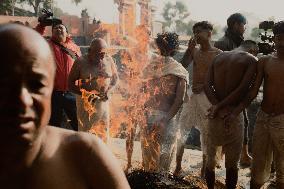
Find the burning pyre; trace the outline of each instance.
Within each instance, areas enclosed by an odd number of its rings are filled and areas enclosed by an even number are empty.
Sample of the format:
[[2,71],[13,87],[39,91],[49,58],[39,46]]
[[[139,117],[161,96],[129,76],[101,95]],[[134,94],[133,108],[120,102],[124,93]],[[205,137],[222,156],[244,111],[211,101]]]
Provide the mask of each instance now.
[[[191,175],[186,176],[182,178],[183,177],[178,177],[171,174],[166,174],[151,172],[147,172],[143,170],[135,170],[130,173],[126,175],[131,188],[134,189],[207,189],[206,181],[199,176]],[[215,189],[224,189],[226,188],[224,179],[218,178],[215,182]],[[242,187],[238,185],[236,189],[243,189]],[[271,182],[269,186],[273,185],[271,184]]]
[[201,179],[197,177],[191,176],[190,179],[185,179],[177,177],[174,176],[170,174],[164,175],[160,173],[147,172],[142,170],[135,170],[127,175],[127,178],[131,188],[134,189],[206,189],[207,187],[204,181]]

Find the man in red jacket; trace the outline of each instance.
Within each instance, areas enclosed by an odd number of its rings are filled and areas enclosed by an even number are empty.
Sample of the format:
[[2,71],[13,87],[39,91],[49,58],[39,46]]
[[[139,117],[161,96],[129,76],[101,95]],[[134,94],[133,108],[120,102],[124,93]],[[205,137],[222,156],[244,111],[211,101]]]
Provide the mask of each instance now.
[[[76,110],[76,98],[68,89],[68,77],[71,69],[75,60],[76,59],[81,56],[80,48],[72,41],[69,35],[66,27],[62,24],[57,24],[52,26],[52,37],[48,41],[53,52],[55,58],[56,66],[56,72],[55,79],[54,88],[52,96],[52,109],[50,121],[50,125],[60,127],[65,113],[71,121],[70,123],[73,129],[77,131],[78,129],[78,124]],[[45,30],[46,25],[44,22],[39,22],[36,29],[39,33],[43,35]],[[42,20],[47,16],[43,15],[38,21]]]

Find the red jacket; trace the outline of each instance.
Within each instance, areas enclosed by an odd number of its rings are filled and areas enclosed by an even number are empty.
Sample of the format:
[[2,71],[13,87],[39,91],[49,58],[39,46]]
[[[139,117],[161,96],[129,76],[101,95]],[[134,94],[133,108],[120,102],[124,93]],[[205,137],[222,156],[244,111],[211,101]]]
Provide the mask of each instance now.
[[[72,57],[65,52],[57,45],[51,40],[48,40],[49,43],[52,50],[54,54],[56,65],[57,66],[56,71],[54,86],[54,90],[57,91],[67,91],[68,89],[68,77],[71,69],[75,60],[71,58]],[[81,56],[81,52],[79,47],[72,41],[70,37],[67,37],[67,39],[63,46],[71,50],[76,54],[77,58]],[[45,26],[40,26],[42,25],[38,24],[35,29],[37,31],[41,34],[43,35],[45,30]]]

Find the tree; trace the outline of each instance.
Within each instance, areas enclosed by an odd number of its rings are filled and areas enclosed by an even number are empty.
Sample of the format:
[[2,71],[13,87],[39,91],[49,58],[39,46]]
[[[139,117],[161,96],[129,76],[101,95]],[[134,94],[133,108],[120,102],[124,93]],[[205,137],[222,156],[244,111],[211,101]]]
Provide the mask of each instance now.
[[16,3],[18,3],[21,1],[19,0],[2,0],[1,4],[0,5],[0,12],[5,12],[9,10],[11,10],[12,17],[13,16],[15,15],[15,7]]
[[164,27],[167,27],[171,29],[171,30],[175,30],[179,33],[186,33],[186,30],[187,24],[185,21],[189,16],[190,14],[186,6],[183,2],[178,1],[174,4],[170,3],[172,2],[167,2],[164,7],[163,10],[162,15],[165,21],[164,23]]
[[[52,5],[54,0],[18,0],[22,3],[26,3],[31,6],[34,10],[34,14],[35,16],[39,16],[39,9],[42,5],[42,7],[51,9]],[[71,2],[76,4],[76,5],[82,1],[83,0],[71,0]]]

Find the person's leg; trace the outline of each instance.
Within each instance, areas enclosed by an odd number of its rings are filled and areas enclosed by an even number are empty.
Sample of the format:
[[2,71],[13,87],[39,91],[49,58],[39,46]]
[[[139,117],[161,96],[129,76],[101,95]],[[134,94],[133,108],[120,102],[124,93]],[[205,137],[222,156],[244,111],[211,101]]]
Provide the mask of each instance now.
[[284,189],[284,115],[283,115],[275,117],[273,120],[271,120],[269,128],[273,145],[273,153],[275,166],[276,172],[276,188],[283,189]]
[[260,111],[257,116],[256,125],[254,130],[253,139],[252,155],[253,155],[251,174],[251,181],[250,185],[252,189],[258,189],[269,179],[272,160],[272,147],[271,138],[266,124],[268,120],[266,114]]
[[230,189],[234,189],[237,187],[238,175],[238,164],[240,159],[243,141],[244,130],[243,115],[239,115],[239,116],[232,120],[230,120],[229,124],[223,126],[227,127],[225,133],[226,139],[225,137],[225,142],[223,146],[223,148],[225,155],[226,180],[226,188]]
[[61,123],[63,118],[63,99],[62,92],[57,91],[53,91],[52,95],[51,104],[51,115],[49,123],[49,125],[59,127],[61,127]]
[[161,135],[160,148],[159,169],[160,171],[165,172],[169,172],[170,167],[173,157],[175,144],[176,140],[177,130],[175,127],[175,122],[174,117],[173,119],[169,121],[168,125],[166,125],[166,129],[163,133],[165,134]]
[[196,117],[195,107],[196,105],[194,97],[194,95],[192,95],[188,101],[184,103],[180,110],[181,111],[177,119],[177,124],[179,127],[180,135],[177,141],[176,160],[176,166],[174,171],[174,175],[178,176],[181,173],[182,169],[181,165],[184,152],[185,144],[188,138],[188,136],[195,121]]
[[227,144],[223,146],[223,147],[225,154],[225,159],[226,177],[226,188],[230,189],[234,189],[237,187],[238,175],[238,163],[241,155],[242,143],[242,138],[240,138],[238,139],[232,143]]
[[217,129],[220,123],[219,119],[215,119],[217,118],[213,119],[210,119],[208,123],[209,130],[208,131],[208,137],[206,150],[205,154],[207,155],[206,159],[205,178],[207,185],[208,189],[214,189],[215,181],[215,174],[216,158],[216,154],[218,146],[215,144],[216,140],[215,136],[214,135],[214,129],[211,128],[217,127]]
[[217,146],[215,146],[212,144],[208,144],[207,149],[207,155],[208,155],[206,163],[205,174],[204,172],[206,182],[207,184],[208,189],[214,189],[215,181],[215,172],[216,158],[216,154]]
[[176,176],[178,176],[180,173],[182,169],[181,165],[182,161],[182,159],[184,152],[184,146],[185,146],[184,142],[179,139],[177,142],[177,146],[176,159],[176,165],[175,170],[173,174]]
[[248,131],[249,123],[248,116],[246,110],[243,111],[244,121],[244,138],[243,142],[242,151],[240,162],[240,165],[243,167],[247,167],[251,166],[252,157],[249,155],[248,148]]
[[142,125],[141,134],[140,140],[141,140],[142,160],[142,165],[145,171],[157,171],[158,169],[159,160],[160,156],[160,137],[158,132],[154,129],[153,124],[155,121],[157,116],[153,114],[155,113],[149,112],[145,112],[145,117],[146,121],[145,125]]
[[63,108],[67,116],[71,121],[70,123],[72,128],[74,131],[78,131],[78,127],[77,112],[76,103],[76,99],[75,95],[70,92],[66,92],[64,95]]
[[[181,165],[182,163],[182,159],[184,152],[185,144],[188,137],[189,130],[190,131],[191,130],[183,127],[180,127],[179,134],[179,139],[178,137],[177,142],[176,159],[176,166],[175,170],[173,174],[176,176],[177,176],[181,173],[182,169]],[[179,123],[179,125],[183,124],[185,123]]]
[[127,168],[126,168],[127,170],[131,168],[132,166],[131,160],[132,158],[133,148],[134,144],[134,140],[136,128],[134,127],[135,128],[131,128],[127,135],[126,141],[126,145],[127,159]]

